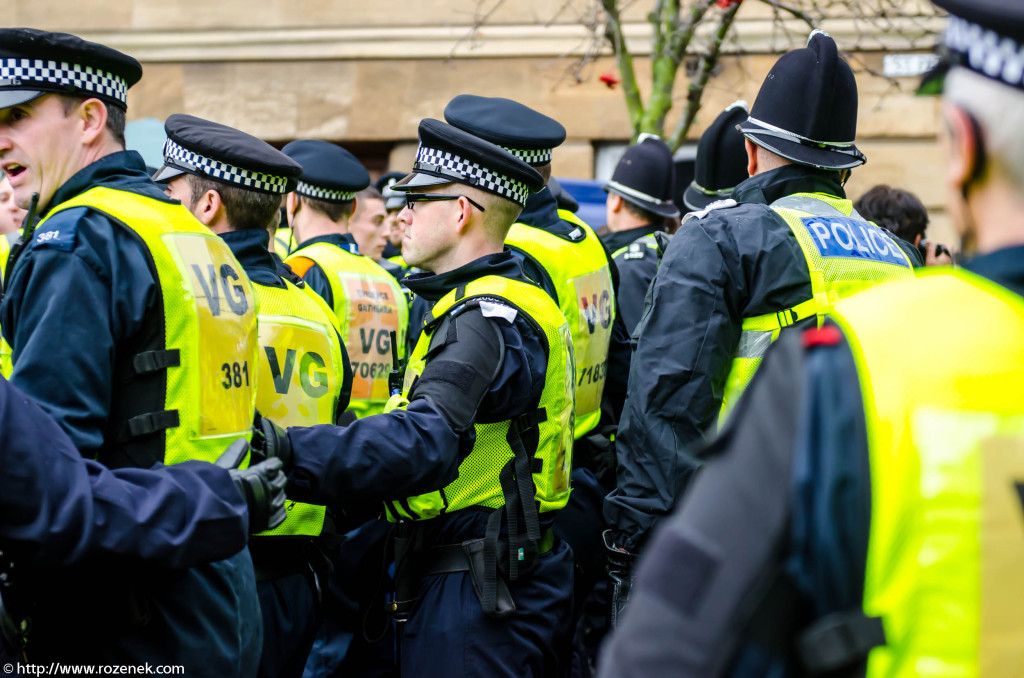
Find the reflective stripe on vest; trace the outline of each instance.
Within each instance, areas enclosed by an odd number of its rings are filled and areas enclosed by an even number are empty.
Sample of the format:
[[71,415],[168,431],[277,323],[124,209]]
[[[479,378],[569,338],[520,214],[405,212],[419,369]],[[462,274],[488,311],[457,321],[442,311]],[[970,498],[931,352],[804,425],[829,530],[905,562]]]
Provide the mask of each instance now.
[[634,258],[642,258],[644,248],[650,249],[657,252],[658,246],[658,242],[653,234],[647,234],[616,250],[612,255],[613,260],[617,259],[622,255],[637,252],[642,256]]
[[273,243],[274,247],[274,252],[283,259],[287,258],[295,246],[293,232],[292,228],[278,228],[275,234]]
[[[407,366],[403,396],[408,397],[410,389],[424,367],[431,338],[446,313],[460,311],[467,301],[482,300],[506,306],[522,314],[542,331],[547,343],[547,364],[544,387],[538,406],[545,413],[538,425],[539,440],[536,450],[527,450],[539,464],[532,474],[535,496],[542,512],[561,509],[568,501],[573,439],[573,403],[575,379],[571,338],[564,316],[547,294],[538,286],[497,276],[485,276],[466,285],[464,296],[456,299],[456,289],[448,293],[433,308]],[[515,456],[508,440],[511,421],[475,425],[476,440],[471,453],[460,463],[458,478],[442,490],[387,504],[387,519],[429,519],[444,513],[475,506],[499,508],[506,504],[498,475]]]
[[392,365],[390,331],[396,332],[399,357],[404,358],[408,320],[408,303],[395,278],[375,262],[364,256],[351,253],[331,243],[319,242],[297,250],[291,257],[304,257],[317,263],[327,276],[333,299],[333,310],[344,338],[353,373],[351,399],[348,409],[359,418],[382,412],[389,396],[388,379]]
[[178,425],[166,427],[164,463],[171,464],[194,459],[214,462],[234,438],[250,438],[255,405],[258,351],[255,300],[251,284],[226,244],[201,224],[180,204],[171,204],[129,192],[97,186],[54,208],[37,227],[37,233],[52,216],[70,208],[87,207],[105,213],[139,237],[154,267],[162,299],[164,335],[163,351],[178,351],[178,364],[160,368],[166,370],[165,411],[177,411]]
[[743,319],[741,336],[725,387],[720,422],[724,419],[756,371],[769,345],[778,338],[781,329],[801,320],[815,316],[821,319],[837,301],[878,283],[913,278],[912,264],[896,243],[875,225],[863,220],[853,209],[851,201],[824,194],[799,193],[779,199],[771,205],[772,210],[785,220],[796,238],[807,262],[812,290],[812,298],[790,308],[773,313]]
[[607,255],[596,235],[590,227],[574,216],[567,220],[577,225],[585,235],[579,242],[570,242],[541,229],[518,223],[512,226],[505,242],[531,256],[546,270],[556,288],[559,306],[570,328],[576,359],[576,438],[582,437],[596,426],[600,418],[601,399],[606,379],[608,350],[615,313],[615,298]]
[[[282,427],[335,424],[338,400],[344,381],[342,349],[336,319],[331,310],[317,294],[307,287],[301,289],[286,280],[284,289],[254,283],[257,303],[260,356],[259,379],[257,385],[257,408],[261,414]],[[287,519],[280,526],[257,536],[320,535],[324,523],[325,507],[290,501],[286,501]]]
[[[855,358],[863,394],[870,454],[871,488],[870,533],[864,595],[864,613],[883,619],[888,645],[871,651],[868,677],[1020,675],[1024,660],[1024,619],[1020,613],[1024,598],[1021,564],[1024,560],[1024,397],[1024,299],[972,273],[950,270],[923,272],[917,281],[859,295],[839,305],[834,315],[848,339]],[[896,336],[903,345],[914,347],[916,359],[910,360],[891,343]]]

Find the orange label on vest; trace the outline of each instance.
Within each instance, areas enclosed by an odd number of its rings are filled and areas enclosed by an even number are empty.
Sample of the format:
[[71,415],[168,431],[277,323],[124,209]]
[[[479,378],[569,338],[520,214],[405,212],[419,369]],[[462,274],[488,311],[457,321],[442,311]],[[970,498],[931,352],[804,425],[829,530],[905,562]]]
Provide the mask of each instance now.
[[259,322],[260,367],[257,394],[257,407],[261,413],[283,427],[334,423],[337,386],[335,382],[336,367],[333,363],[330,342],[323,327],[294,318],[260,315]]
[[389,397],[388,378],[392,365],[391,331],[399,334],[399,318],[396,299],[392,287],[385,281],[372,280],[364,277],[340,273],[339,278],[343,286],[347,302],[348,320],[348,330],[346,344],[353,374],[351,398],[356,399],[378,399],[385,400]]
[[[214,436],[246,431],[251,427],[253,394],[256,384],[256,366],[249,361],[257,340],[255,302],[251,285],[228,248],[220,239],[188,234],[170,234],[163,237],[174,246],[170,249],[178,255],[175,259],[190,289],[198,319],[200,413],[198,423],[194,425],[200,436]],[[168,344],[185,343],[174,341],[169,336]],[[188,327],[183,323],[171,323],[177,326]]]
[[607,270],[601,269],[570,280],[579,310],[576,326],[571,328],[575,350],[577,391],[576,409],[577,413],[589,413],[599,409],[607,370],[607,358],[614,311],[611,280]]

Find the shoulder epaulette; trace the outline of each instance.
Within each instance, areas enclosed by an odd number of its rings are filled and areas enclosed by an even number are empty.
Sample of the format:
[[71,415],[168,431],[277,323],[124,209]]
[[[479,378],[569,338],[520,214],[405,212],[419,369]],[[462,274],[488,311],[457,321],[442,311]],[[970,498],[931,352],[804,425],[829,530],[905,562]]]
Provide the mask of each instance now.
[[682,221],[685,222],[693,218],[702,219],[715,210],[733,207],[739,205],[736,201],[730,198],[729,199],[721,200],[713,202],[702,210],[691,212],[685,215]]

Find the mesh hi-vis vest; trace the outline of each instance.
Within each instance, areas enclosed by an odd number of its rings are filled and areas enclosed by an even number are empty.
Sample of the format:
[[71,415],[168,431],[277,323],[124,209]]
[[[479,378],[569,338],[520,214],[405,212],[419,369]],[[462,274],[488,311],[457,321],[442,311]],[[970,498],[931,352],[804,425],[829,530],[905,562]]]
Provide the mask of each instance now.
[[[408,397],[410,390],[424,367],[432,336],[447,313],[458,314],[467,304],[480,303],[498,304],[513,309],[541,330],[546,340],[547,362],[544,386],[534,420],[527,424],[538,428],[538,442],[535,450],[525,450],[532,457],[534,496],[541,512],[560,509],[568,502],[573,435],[575,375],[571,337],[564,317],[552,300],[541,288],[528,283],[497,276],[485,276],[465,286],[463,296],[456,296],[462,288],[451,291],[436,304],[426,319],[426,326],[411,356],[405,377],[404,397]],[[501,508],[507,501],[498,475],[516,459],[509,440],[510,428],[519,422],[507,421],[475,425],[476,439],[473,449],[461,463],[457,479],[441,490],[395,502],[386,502],[387,518],[392,521],[401,518],[419,520],[474,506]]]
[[[871,522],[863,606],[865,614],[882,619],[888,644],[871,651],[867,676],[1024,676],[1024,574],[1024,397],[1024,299],[987,280],[963,271],[923,272],[918,280],[859,295],[839,305],[834,316],[848,338],[857,366],[865,408],[871,476]],[[902,345],[914,347],[916,360],[892,348],[896,335]]]
[[[330,283],[333,300],[333,309],[344,339],[353,374],[349,411],[360,417],[381,413],[388,398],[388,377],[393,366],[390,331],[396,332],[398,355],[404,359],[408,321],[408,303],[395,278],[375,262],[364,256],[351,253],[331,243],[319,242],[302,248],[292,254],[287,261],[293,263],[302,258],[315,262],[325,273]],[[300,275],[309,269],[298,267]]]
[[[19,237],[21,232],[19,230],[0,236],[0,284],[3,284],[6,273],[6,268],[12,247]],[[0,373],[8,377],[12,372],[12,349],[4,337],[0,333]]]
[[125,422],[126,435],[132,439],[163,436],[163,463],[171,464],[194,459],[214,462],[234,438],[250,438],[255,405],[258,357],[255,299],[249,280],[226,244],[197,221],[184,207],[124,191],[97,186],[53,208],[38,228],[42,230],[49,219],[67,209],[86,207],[102,212],[135,235],[144,245],[160,288],[158,321],[162,323],[162,341],[131,359],[137,376],[164,373],[163,411],[140,414]]
[[[254,284],[257,302],[260,355],[259,379],[257,385],[257,410],[283,428],[335,423],[339,397],[344,381],[343,349],[333,312],[319,296],[308,287],[299,288],[286,280],[284,288]],[[324,524],[326,507],[287,501],[287,520],[275,529],[263,532],[256,536],[289,536],[296,535],[319,536]]]
[[721,421],[745,388],[756,371],[769,345],[778,338],[780,330],[810,316],[818,316],[819,320],[839,301],[858,291],[879,283],[912,278],[914,274],[911,262],[895,242],[878,227],[862,218],[853,210],[851,201],[820,193],[797,193],[774,202],[770,207],[786,221],[797,239],[807,262],[813,297],[789,309],[781,309],[777,312],[743,319],[741,336],[724,391]]
[[600,405],[607,374],[608,351],[615,314],[615,297],[607,255],[593,230],[576,217],[562,218],[576,225],[580,231],[579,239],[571,242],[541,229],[516,222],[511,228],[504,243],[529,255],[545,269],[556,288],[558,305],[569,324],[576,360],[576,438],[582,437],[596,426],[600,418]]

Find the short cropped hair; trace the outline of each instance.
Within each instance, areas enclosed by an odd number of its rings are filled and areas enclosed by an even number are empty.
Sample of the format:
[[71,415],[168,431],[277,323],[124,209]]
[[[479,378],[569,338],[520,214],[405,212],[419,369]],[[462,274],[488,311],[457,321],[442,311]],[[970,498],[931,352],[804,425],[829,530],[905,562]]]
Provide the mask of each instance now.
[[[125,137],[126,117],[126,110],[118,106],[104,102],[107,112],[106,128],[110,133],[116,142],[124,149],[126,143]],[[78,97],[70,95],[57,94],[63,106],[65,116],[70,115],[73,110],[81,103],[90,97]]]
[[278,215],[282,199],[282,195],[253,191],[192,174],[187,174],[186,179],[190,188],[191,202],[195,203],[210,189],[218,193],[225,208],[227,219],[234,230],[258,229],[265,230]]
[[913,244],[918,235],[923,237],[929,221],[925,207],[915,195],[907,191],[885,185],[877,185],[870,189],[854,204],[854,208],[865,218],[887,229],[900,238]]
[[627,211],[635,217],[644,221],[647,223],[656,225],[660,224],[664,221],[664,217],[656,214],[649,210],[643,208],[623,198],[623,202]]
[[337,222],[348,219],[352,216],[355,202],[351,200],[340,203],[333,203],[314,199],[299,195],[300,202],[308,208],[324,215],[332,221]]

